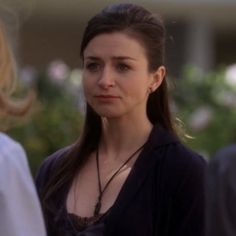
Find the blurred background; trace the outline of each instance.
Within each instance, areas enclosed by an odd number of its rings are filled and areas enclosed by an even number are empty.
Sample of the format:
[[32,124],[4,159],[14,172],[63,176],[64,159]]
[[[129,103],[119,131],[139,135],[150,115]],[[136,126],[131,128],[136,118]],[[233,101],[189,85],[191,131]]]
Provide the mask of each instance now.
[[[190,138],[184,139],[186,145],[201,153],[208,160],[216,150],[228,144],[236,142],[236,6],[236,0],[137,0],[128,2],[140,4],[154,13],[160,13],[164,20],[167,30],[167,57],[166,62],[168,70],[168,78],[170,82],[170,95],[172,99],[172,110],[181,121],[180,123]],[[83,120],[83,113],[84,109],[83,96],[80,84],[81,80],[81,63],[79,55],[81,36],[89,18],[109,3],[119,3],[124,1],[89,0],[0,0],[16,11],[19,17],[19,25],[17,35],[9,30],[9,36],[14,46],[19,67],[20,88],[34,87],[38,94],[38,98],[30,117],[14,126],[8,133],[22,143],[27,152],[32,170],[34,174],[44,158],[56,150],[73,142],[78,138]]]

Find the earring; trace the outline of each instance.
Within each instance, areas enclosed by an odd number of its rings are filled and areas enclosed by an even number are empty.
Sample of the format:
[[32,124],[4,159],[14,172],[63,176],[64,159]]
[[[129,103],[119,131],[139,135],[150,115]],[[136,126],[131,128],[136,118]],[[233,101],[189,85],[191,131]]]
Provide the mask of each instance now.
[[152,86],[151,88],[150,86],[148,90],[148,91],[150,95],[153,91]]

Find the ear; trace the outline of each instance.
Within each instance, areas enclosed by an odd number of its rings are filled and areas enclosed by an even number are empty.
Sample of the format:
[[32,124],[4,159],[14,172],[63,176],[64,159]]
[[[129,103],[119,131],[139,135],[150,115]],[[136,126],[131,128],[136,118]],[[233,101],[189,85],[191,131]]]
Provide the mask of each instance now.
[[161,84],[166,74],[166,68],[164,66],[160,66],[156,71],[152,73],[152,82],[150,86],[150,91],[154,92]]

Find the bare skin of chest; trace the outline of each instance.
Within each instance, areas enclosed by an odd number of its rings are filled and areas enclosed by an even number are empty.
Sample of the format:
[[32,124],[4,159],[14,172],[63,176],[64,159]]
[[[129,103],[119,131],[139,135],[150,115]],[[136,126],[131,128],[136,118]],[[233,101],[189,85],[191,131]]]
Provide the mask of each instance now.
[[[89,217],[93,216],[95,206],[98,200],[99,193],[97,169],[96,165],[95,154],[92,154],[89,159],[85,166],[80,170],[79,175],[75,179],[69,192],[67,199],[67,211],[82,217]],[[105,213],[113,205],[117,198],[122,187],[130,172],[136,158],[135,156],[129,163],[124,166],[121,170],[110,183],[106,190],[104,192],[101,202],[102,203],[100,213]],[[100,167],[100,173],[102,189],[109,180],[114,173],[123,163],[119,160],[109,160],[105,161],[101,161],[99,165]],[[101,156],[101,160],[106,159]]]

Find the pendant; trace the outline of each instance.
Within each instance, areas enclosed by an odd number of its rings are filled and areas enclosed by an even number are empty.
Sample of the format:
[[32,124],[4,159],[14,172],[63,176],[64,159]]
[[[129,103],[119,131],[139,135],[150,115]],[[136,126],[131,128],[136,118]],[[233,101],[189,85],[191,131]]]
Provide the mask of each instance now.
[[94,212],[94,216],[98,216],[101,208],[101,200],[99,199],[95,206]]

